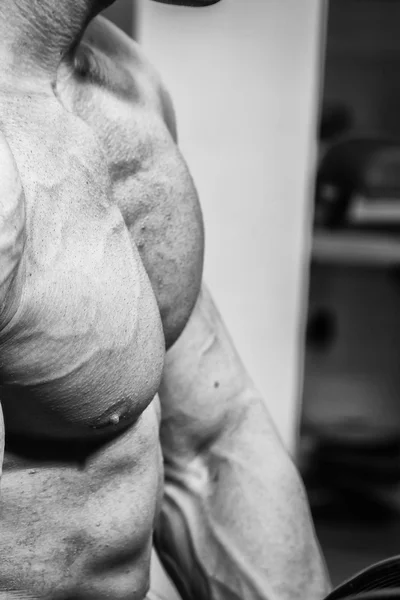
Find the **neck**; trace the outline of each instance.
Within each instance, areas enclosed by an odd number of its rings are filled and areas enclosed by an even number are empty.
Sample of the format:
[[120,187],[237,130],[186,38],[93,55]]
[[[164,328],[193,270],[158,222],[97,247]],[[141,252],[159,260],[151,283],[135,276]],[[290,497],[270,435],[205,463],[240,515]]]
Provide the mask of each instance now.
[[0,0],[0,82],[6,80],[29,82],[34,81],[38,83],[44,78],[52,81],[61,60],[74,50],[91,19],[107,5],[113,2],[109,0]]

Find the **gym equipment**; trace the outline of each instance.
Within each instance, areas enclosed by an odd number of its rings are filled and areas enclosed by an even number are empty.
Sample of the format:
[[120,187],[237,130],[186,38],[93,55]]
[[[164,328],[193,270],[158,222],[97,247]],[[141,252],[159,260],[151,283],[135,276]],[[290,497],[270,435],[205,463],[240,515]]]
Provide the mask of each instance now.
[[[315,226],[331,229],[347,228],[368,229],[382,229],[382,218],[385,219],[385,228],[400,230],[400,141],[395,139],[386,139],[382,137],[371,137],[369,138],[349,138],[332,145],[323,156],[318,170],[315,197]],[[357,218],[352,206],[359,196],[363,196],[363,209],[364,217]]]
[[[326,369],[329,384],[325,390],[334,400],[334,390],[348,389],[337,384],[344,381],[350,387],[354,378],[351,396],[361,383],[359,397],[363,392],[363,371],[377,387],[380,399],[388,392],[371,371],[371,363],[367,349],[373,346],[379,358],[388,357],[395,342],[391,334],[396,329],[394,324],[387,337],[376,335],[380,324],[384,327],[390,325],[389,316],[395,315],[396,298],[395,275],[400,253],[397,245],[391,252],[379,252],[379,243],[391,248],[397,242],[400,229],[400,140],[383,136],[355,137],[349,135],[350,115],[344,110],[334,107],[329,111],[323,111],[319,140],[330,145],[322,153],[318,170],[315,193],[315,223],[319,240],[330,244],[330,252],[321,253],[321,243],[313,246],[311,310],[307,331],[307,345],[313,365],[314,380],[317,371],[322,382],[321,368]],[[397,488],[400,481],[400,431],[387,428],[371,421],[370,415],[365,421],[350,422],[341,429],[337,420],[332,428],[315,426],[309,433],[312,457],[303,473],[310,496],[317,501],[313,511],[333,511],[336,505],[359,518],[390,518],[392,509],[397,512],[397,504],[391,505],[390,491]],[[324,600],[400,600],[400,556],[395,556],[369,567],[332,591]],[[365,401],[371,406],[374,400],[372,396]],[[379,311],[375,308],[379,298]]]
[[181,6],[196,7],[203,7],[215,4],[221,0],[152,0],[154,1],[162,3]]
[[396,556],[378,563],[366,569],[337,588],[327,596],[325,600],[385,600],[389,599],[396,600],[400,600],[400,556]]

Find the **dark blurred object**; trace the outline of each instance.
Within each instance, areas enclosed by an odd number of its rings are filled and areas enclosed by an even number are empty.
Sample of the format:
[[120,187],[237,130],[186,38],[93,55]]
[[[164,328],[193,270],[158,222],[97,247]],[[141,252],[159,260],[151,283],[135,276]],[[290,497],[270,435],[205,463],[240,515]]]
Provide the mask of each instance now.
[[352,431],[343,426],[341,432],[335,427],[331,432],[327,426],[323,431],[303,431],[300,461],[300,469],[305,482],[314,516],[334,519],[338,516],[367,521],[391,519],[400,512],[400,434],[375,431],[368,427]]
[[343,584],[329,595],[325,600],[378,600],[389,599],[400,600],[400,557],[396,556],[371,566]]
[[323,142],[331,141],[334,138],[347,134],[352,127],[353,123],[353,114],[349,108],[341,104],[325,104],[322,109],[321,119],[319,131],[319,140]]
[[[390,589],[392,588],[379,591],[366,592],[364,593],[348,596],[338,597],[344,600],[400,600],[400,588]],[[330,600],[329,596],[327,600]]]
[[134,14],[136,10],[136,3],[131,1],[127,2],[126,0],[118,0],[104,11],[103,15],[115,24],[126,33],[131,36],[134,36],[134,25],[135,23]]
[[154,1],[162,3],[182,6],[195,7],[201,7],[208,6],[214,4],[222,0],[154,0]]
[[[385,227],[400,230],[400,141],[375,137],[377,138],[349,139],[334,144],[326,153],[320,163],[317,176],[315,199],[315,226],[334,229],[351,227],[373,229]],[[361,196],[364,200],[359,218],[351,218],[352,202]]]
[[326,350],[334,343],[337,332],[337,321],[335,313],[331,310],[327,308],[320,308],[310,315],[309,316],[306,332],[306,342],[308,347],[312,347],[321,350]]

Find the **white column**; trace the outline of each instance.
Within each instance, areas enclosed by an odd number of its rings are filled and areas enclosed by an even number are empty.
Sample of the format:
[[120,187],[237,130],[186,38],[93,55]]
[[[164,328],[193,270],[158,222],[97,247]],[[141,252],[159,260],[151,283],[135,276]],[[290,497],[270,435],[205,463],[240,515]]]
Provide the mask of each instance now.
[[303,356],[303,336],[308,278],[312,179],[314,172],[316,113],[320,81],[322,27],[325,2],[320,0],[226,0],[207,8],[174,7],[146,0],[140,1],[139,39],[153,63],[158,67],[172,95],[177,113],[180,145],[199,189],[206,225],[206,277],[244,361],[263,394],[281,435],[290,450],[294,449],[300,404]]

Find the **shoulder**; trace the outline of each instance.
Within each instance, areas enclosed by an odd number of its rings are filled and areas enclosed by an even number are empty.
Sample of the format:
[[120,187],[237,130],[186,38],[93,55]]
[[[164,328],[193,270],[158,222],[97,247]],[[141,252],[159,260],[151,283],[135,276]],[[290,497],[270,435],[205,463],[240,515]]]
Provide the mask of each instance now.
[[16,163],[9,145],[4,135],[0,132],[0,312],[4,307],[4,303],[22,257],[25,238],[25,202],[23,188]]
[[176,125],[175,114],[171,97],[157,69],[146,56],[141,46],[107,19],[101,16],[96,18],[89,24],[82,41],[92,49],[99,52],[114,64],[116,69],[124,69],[140,88],[146,102],[150,103],[161,112],[164,119],[174,138],[176,139]]

